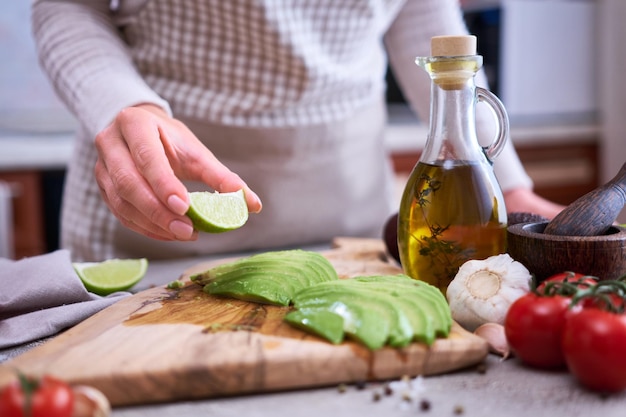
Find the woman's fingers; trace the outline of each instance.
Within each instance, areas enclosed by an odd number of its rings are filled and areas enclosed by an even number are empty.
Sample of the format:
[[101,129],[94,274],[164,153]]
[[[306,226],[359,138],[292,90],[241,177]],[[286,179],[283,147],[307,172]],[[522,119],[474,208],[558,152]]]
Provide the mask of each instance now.
[[174,213],[180,215],[184,215],[188,209],[189,201],[186,188],[174,173],[164,149],[163,137],[163,130],[159,125],[159,118],[150,112],[137,108],[127,108],[120,112],[117,118],[121,134],[125,141],[136,169],[149,185],[156,197]]
[[[132,136],[123,136],[124,129],[118,129],[118,125],[114,124],[102,132],[96,139],[96,144],[99,154],[99,159],[94,172],[103,197],[110,209],[125,226],[145,235],[163,240],[188,240],[196,238],[190,219],[173,211],[160,200],[137,165],[129,143],[141,140],[148,144],[134,146],[156,147],[158,153],[159,144],[151,136],[156,130],[147,129],[143,131],[132,132]],[[170,176],[169,182],[180,183],[171,171],[167,159],[155,157],[163,166],[162,171],[164,177]],[[186,197],[186,189],[180,184],[183,189]],[[184,210],[179,207],[179,211]]]
[[95,170],[102,197],[105,201],[111,210],[125,227],[152,238],[160,240],[192,240],[197,238],[197,232],[193,231],[189,232],[190,225],[177,219],[171,221],[167,230],[161,227],[159,222],[155,222],[153,218],[146,216],[132,205],[122,198],[114,186],[108,173],[101,173],[107,171],[102,162],[98,160]]

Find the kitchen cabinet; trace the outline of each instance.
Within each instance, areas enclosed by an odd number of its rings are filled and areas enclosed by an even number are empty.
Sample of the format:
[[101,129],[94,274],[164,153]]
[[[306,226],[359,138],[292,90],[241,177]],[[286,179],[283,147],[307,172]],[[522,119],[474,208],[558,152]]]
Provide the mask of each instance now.
[[597,143],[591,142],[572,145],[548,145],[518,146],[517,151],[528,173],[535,182],[535,191],[540,195],[555,202],[566,205],[600,185],[598,156],[599,152]]
[[[65,170],[73,149],[73,132],[27,132],[23,130],[2,129],[0,124],[0,183],[8,186],[3,188],[9,190],[10,210],[13,219],[10,225],[0,224],[0,242],[7,242],[11,245],[10,254],[12,258],[19,259],[23,257],[41,254],[58,248],[60,200],[65,176]],[[5,206],[7,198],[0,198],[0,214]]]
[[26,170],[22,171],[16,171],[0,172],[0,181],[8,185],[10,192],[10,211],[12,218],[12,231],[2,231],[9,234],[8,241],[13,243],[12,257],[16,259],[40,254],[46,252],[45,232],[41,180],[41,173],[34,170]]
[[12,246],[8,249],[8,256],[15,259],[42,254],[57,249],[59,245],[59,220],[62,189],[65,176],[64,170],[58,169],[25,169],[12,171],[0,171],[0,183],[4,184],[9,191],[9,199],[3,199],[0,204],[9,204],[8,211],[12,218],[8,230],[0,230],[0,238]]

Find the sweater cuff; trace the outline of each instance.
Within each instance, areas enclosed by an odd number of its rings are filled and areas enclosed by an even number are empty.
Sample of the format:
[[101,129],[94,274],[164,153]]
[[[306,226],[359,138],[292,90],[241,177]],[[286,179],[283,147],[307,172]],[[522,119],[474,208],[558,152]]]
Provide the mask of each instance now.
[[142,80],[136,80],[125,78],[116,80],[115,88],[107,89],[102,89],[97,87],[92,91],[86,92],[85,97],[98,97],[98,100],[92,100],[88,106],[79,113],[80,121],[87,130],[90,137],[95,139],[96,135],[105,128],[112,123],[118,113],[124,108],[140,104],[147,103],[156,105],[162,108],[171,116],[172,111],[168,102],[163,99],[146,85]]
[[516,152],[510,139],[509,140],[502,152],[495,160],[494,165],[494,171],[497,179],[503,192],[519,188],[533,188],[533,182],[526,172]]

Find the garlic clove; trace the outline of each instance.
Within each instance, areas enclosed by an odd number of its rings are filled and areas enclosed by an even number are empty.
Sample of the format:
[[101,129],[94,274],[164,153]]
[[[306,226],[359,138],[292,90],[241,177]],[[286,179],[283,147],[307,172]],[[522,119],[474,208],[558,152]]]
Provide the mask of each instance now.
[[74,393],[74,410],[71,417],[108,417],[111,413],[111,407],[109,402],[105,395],[100,391],[93,387],[84,385],[79,385],[71,387]]
[[511,353],[510,347],[506,338],[504,326],[497,323],[485,323],[478,327],[473,333],[482,338],[488,342],[490,352],[500,355],[503,359],[507,359]]

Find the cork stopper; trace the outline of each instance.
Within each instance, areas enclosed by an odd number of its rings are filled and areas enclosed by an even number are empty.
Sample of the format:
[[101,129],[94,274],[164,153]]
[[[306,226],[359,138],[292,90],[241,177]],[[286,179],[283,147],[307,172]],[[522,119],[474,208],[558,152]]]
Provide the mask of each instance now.
[[445,35],[447,36],[436,36],[431,38],[431,56],[465,56],[476,55],[477,47],[477,40],[476,36],[470,35],[465,35],[451,36]]

